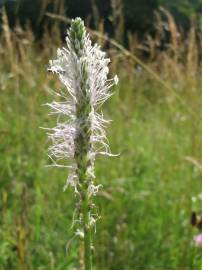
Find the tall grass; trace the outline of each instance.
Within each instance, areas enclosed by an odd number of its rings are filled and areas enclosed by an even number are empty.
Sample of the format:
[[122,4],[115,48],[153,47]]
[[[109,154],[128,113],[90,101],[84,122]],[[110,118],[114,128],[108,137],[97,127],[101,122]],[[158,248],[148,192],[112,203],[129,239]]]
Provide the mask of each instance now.
[[[167,24],[158,14],[157,31],[155,37],[147,36],[141,43],[136,36],[129,34],[129,50],[127,54],[107,41],[103,40],[103,47],[108,47],[108,52],[112,58],[111,71],[119,74],[120,83],[110,103],[105,106],[105,113],[117,121],[112,122],[109,132],[109,139],[113,152],[120,152],[119,158],[101,159],[97,162],[96,173],[104,188],[96,199],[102,219],[98,222],[94,250],[97,269],[102,270],[134,270],[200,269],[202,262],[201,251],[192,246],[193,235],[197,232],[189,225],[191,210],[201,210],[201,202],[193,203],[191,198],[201,192],[202,137],[201,60],[201,32],[196,30],[194,20],[190,32],[185,34],[179,30],[170,14],[164,11],[167,17]],[[45,152],[48,144],[45,133],[37,127],[54,125],[47,116],[46,109],[41,105],[51,98],[46,92],[51,89],[57,89],[62,86],[50,75],[45,73],[47,60],[54,57],[55,48],[61,43],[58,28],[55,26],[50,33],[46,32],[42,41],[34,44],[34,38],[30,30],[22,30],[19,26],[12,32],[8,26],[5,13],[0,50],[1,57],[0,68],[0,140],[0,270],[21,269],[45,269],[49,270],[80,269],[83,257],[83,249],[78,253],[76,248],[77,242],[70,242],[72,234],[70,228],[73,202],[68,190],[63,194],[62,189],[67,172],[44,167],[48,162]],[[140,57],[138,64],[132,55]],[[163,39],[165,45],[163,50],[160,49]],[[65,247],[69,245],[68,254],[65,253]]]

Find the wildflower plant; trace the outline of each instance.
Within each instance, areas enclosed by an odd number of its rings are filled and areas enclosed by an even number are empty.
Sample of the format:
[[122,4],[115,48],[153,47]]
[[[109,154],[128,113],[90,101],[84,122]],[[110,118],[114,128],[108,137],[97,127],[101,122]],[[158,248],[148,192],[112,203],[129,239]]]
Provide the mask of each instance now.
[[96,185],[94,181],[95,177],[94,172],[94,166],[96,155],[99,154],[111,155],[107,141],[105,131],[105,127],[108,121],[104,119],[102,113],[99,113],[100,107],[111,95],[110,89],[113,85],[118,83],[117,75],[112,79],[107,79],[109,70],[108,67],[110,60],[97,44],[92,45],[89,36],[86,32],[83,21],[79,18],[72,20],[66,39],[67,47],[57,50],[57,59],[50,61],[49,71],[57,74],[65,89],[56,94],[60,96],[62,101],[55,101],[47,104],[50,108],[52,113],[58,115],[57,120],[57,125],[49,130],[48,135],[52,142],[52,144],[49,149],[49,156],[53,161],[53,165],[68,167],[69,175],[65,187],[72,186],[78,201],[75,211],[73,224],[77,227],[75,234],[84,240],[84,255],[85,269],[88,270],[92,268],[91,255],[92,240],[91,239],[91,232],[95,224],[98,217],[93,200],[102,184]]

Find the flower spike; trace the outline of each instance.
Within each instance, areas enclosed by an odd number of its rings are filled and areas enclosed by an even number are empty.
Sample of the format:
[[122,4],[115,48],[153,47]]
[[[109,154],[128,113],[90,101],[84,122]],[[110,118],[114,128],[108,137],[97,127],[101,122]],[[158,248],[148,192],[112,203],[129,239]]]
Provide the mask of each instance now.
[[[86,32],[84,24],[80,18],[75,18],[72,22],[67,34],[66,41],[67,47],[57,50],[57,59],[50,61],[50,66],[48,70],[58,75],[60,80],[65,87],[59,94],[62,100],[61,102],[55,101],[47,104],[51,110],[51,114],[58,114],[56,127],[48,129],[48,135],[53,144],[49,148],[49,155],[54,165],[61,166],[61,163],[66,163],[63,165],[69,167],[69,175],[65,188],[69,185],[74,187],[75,193],[79,200],[78,204],[78,212],[77,219],[82,228],[77,228],[76,235],[84,235],[85,257],[85,262],[86,270],[91,269],[90,255],[91,251],[90,228],[95,225],[96,218],[95,209],[93,214],[92,199],[97,193],[101,185],[94,185],[94,165],[96,154],[110,154],[110,152],[105,132],[105,127],[108,121],[104,120],[103,115],[98,112],[101,106],[111,95],[110,89],[113,85],[118,83],[118,77],[116,76],[112,79],[107,79],[109,70],[108,67],[110,60],[97,44],[92,45],[89,36]],[[61,120],[66,118],[66,122]]]

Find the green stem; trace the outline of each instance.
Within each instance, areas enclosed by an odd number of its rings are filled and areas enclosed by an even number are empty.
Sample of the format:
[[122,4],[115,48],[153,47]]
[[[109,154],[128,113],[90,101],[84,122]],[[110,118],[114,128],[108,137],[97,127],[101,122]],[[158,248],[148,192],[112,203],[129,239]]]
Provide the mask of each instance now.
[[86,196],[83,202],[83,221],[84,239],[84,258],[85,270],[91,270],[92,268],[92,264],[91,247],[91,233],[90,222],[89,217],[90,219],[89,206],[89,201],[87,197]]

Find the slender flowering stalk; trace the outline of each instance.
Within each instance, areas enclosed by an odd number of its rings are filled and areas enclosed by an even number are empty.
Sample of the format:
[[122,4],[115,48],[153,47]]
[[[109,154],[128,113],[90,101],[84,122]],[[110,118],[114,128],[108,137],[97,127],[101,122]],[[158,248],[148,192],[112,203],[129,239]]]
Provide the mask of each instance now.
[[57,59],[50,61],[49,71],[58,74],[60,80],[64,85],[66,89],[56,94],[61,97],[62,101],[55,101],[47,104],[51,109],[51,113],[58,115],[56,127],[48,129],[48,135],[52,142],[52,146],[49,149],[49,155],[55,166],[63,166],[69,168],[69,174],[65,188],[69,185],[73,187],[78,201],[74,216],[73,225],[76,226],[76,234],[84,239],[84,252],[85,270],[89,270],[92,268],[91,264],[91,231],[95,224],[98,217],[96,213],[96,209],[93,203],[93,198],[97,193],[101,185],[95,185],[94,180],[94,165],[96,154],[103,154],[110,155],[110,152],[104,129],[107,123],[102,114],[98,112],[101,105],[111,96],[110,89],[113,85],[118,83],[117,75],[111,80],[107,80],[109,60],[97,44],[92,46],[89,36],[86,32],[83,21],[79,18],[75,18],[72,22],[67,34],[66,41],[68,47],[57,50]]

